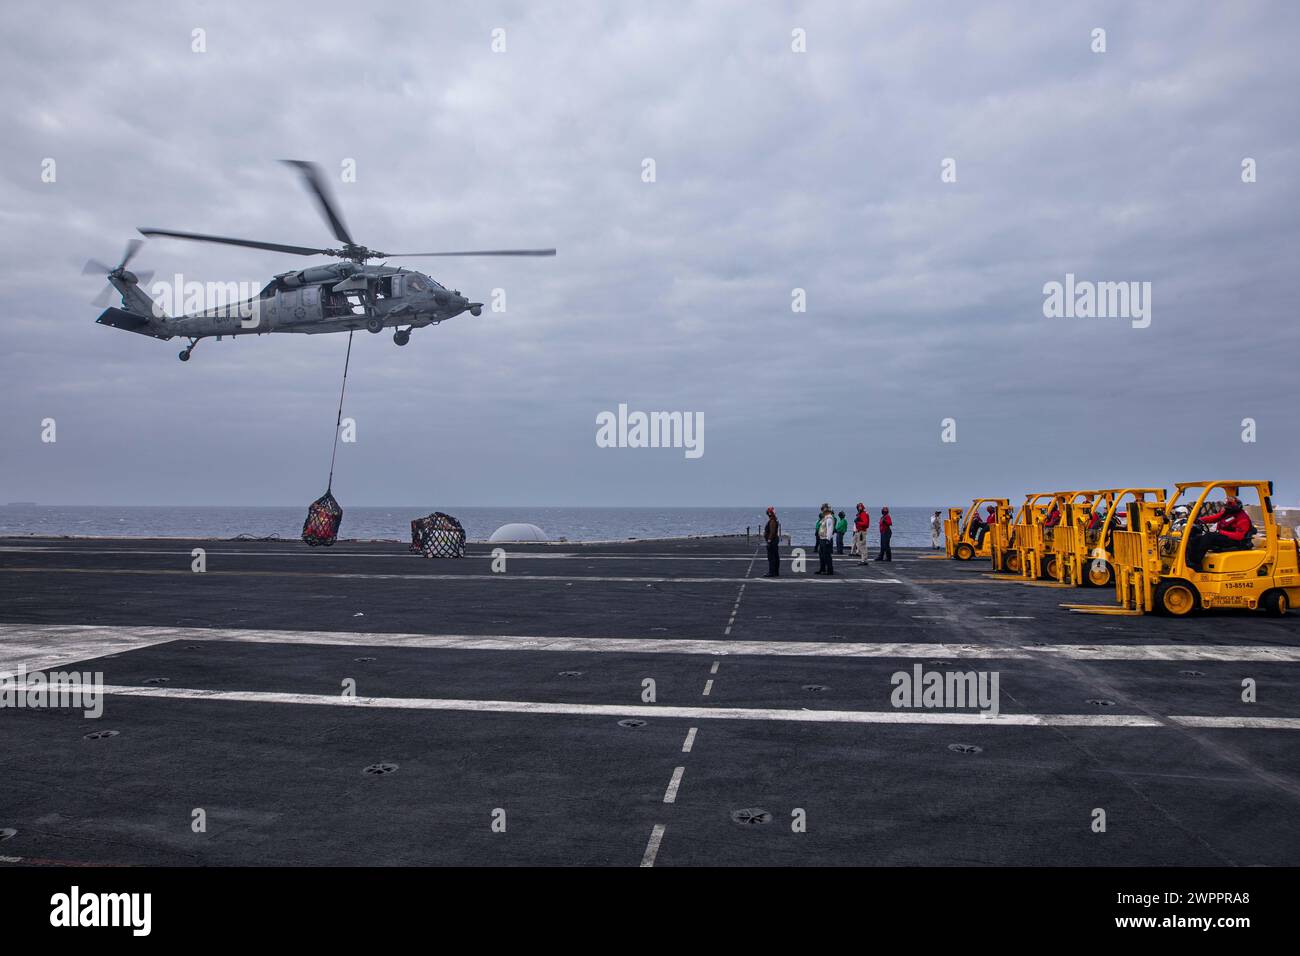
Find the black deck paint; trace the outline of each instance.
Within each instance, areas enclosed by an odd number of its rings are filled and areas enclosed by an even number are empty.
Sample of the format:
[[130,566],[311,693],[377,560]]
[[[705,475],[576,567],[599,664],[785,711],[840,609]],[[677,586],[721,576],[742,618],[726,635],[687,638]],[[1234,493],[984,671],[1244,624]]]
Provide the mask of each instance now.
[[[0,846],[3,858],[125,864],[640,864],[653,825],[667,826],[655,865],[724,864],[1294,865],[1300,857],[1300,730],[937,726],[661,718],[627,729],[613,716],[479,713],[110,697],[98,723],[66,711],[0,710],[0,827],[19,831]],[[1070,616],[1059,601],[1106,602],[1110,592],[1036,588],[986,579],[987,564],[921,559],[930,552],[899,548],[893,565],[836,563],[841,579],[763,580],[759,542],[742,538],[596,545],[506,546],[507,553],[574,556],[508,560],[505,575],[491,575],[488,545],[474,545],[463,562],[408,557],[403,544],[343,542],[328,551],[279,542],[0,539],[0,623],[210,627],[350,632],[348,646],[177,640],[81,664],[114,684],[206,689],[335,694],[349,677],[362,695],[641,705],[642,679],[655,679],[658,705],[889,711],[890,675],[917,659],[678,654],[401,648],[366,635],[441,634],[716,640],[935,644],[927,668],[999,671],[1003,712],[1300,717],[1300,665],[1284,662],[964,659],[959,648],[1136,644],[1300,646],[1300,613],[1282,619],[1222,614],[1183,619]],[[771,823],[741,826],[730,815],[743,807],[769,810]],[[663,803],[664,789],[677,766],[686,769],[674,804]],[[1259,702],[1240,701],[1242,678],[1258,680]],[[206,548],[208,574],[189,571],[194,547]],[[1108,832],[1091,833],[1092,810],[1106,809]],[[190,831],[195,807],[207,811],[207,834]],[[806,810],[807,833],[791,832],[794,809]],[[506,833],[490,830],[495,808],[506,810]],[[362,768],[385,761],[398,770],[369,777]],[[103,741],[83,739],[95,728],[121,732]],[[691,726],[698,728],[690,754],[680,749]],[[954,753],[953,743],[977,744],[978,754]],[[748,575],[729,638],[723,633]]]

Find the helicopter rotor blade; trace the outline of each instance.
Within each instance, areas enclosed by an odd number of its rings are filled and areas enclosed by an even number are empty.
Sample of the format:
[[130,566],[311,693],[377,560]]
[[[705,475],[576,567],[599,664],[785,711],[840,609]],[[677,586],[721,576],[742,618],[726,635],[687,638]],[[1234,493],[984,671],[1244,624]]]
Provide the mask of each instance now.
[[111,284],[107,284],[103,289],[92,301],[92,305],[99,308],[103,308],[108,306],[112,300],[116,290]]
[[106,275],[114,270],[115,268],[95,259],[89,259],[83,267],[82,274],[87,275],[93,274]]
[[134,238],[129,240],[126,246],[123,257],[117,269],[124,269],[129,262],[138,252],[143,245],[143,240]]
[[161,236],[217,243],[293,254],[306,255],[328,254],[330,250],[301,246],[264,242],[203,234],[141,227],[138,231],[147,236]]
[[391,258],[404,257],[445,257],[468,256],[556,256],[556,249],[546,249],[489,250],[467,251],[433,252],[399,253],[390,253],[384,254]]
[[133,273],[139,286],[148,286],[155,273],[151,270],[145,270]]
[[338,240],[350,246],[355,244],[345,224],[331,195],[321,168],[315,163],[299,160],[282,160],[287,165],[296,168],[307,186],[315,196],[322,214],[329,224],[334,235]]

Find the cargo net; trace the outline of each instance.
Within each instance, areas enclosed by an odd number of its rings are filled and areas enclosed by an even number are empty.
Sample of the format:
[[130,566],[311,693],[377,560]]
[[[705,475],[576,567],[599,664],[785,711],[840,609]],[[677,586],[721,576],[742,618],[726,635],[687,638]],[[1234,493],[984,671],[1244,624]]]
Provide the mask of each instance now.
[[411,523],[412,540],[409,549],[413,553],[419,553],[428,558],[460,558],[465,556],[466,533],[457,519],[444,513],[435,512],[425,517],[414,519]]
[[302,539],[310,546],[332,546],[337,539],[343,511],[331,492],[327,492],[310,505],[307,518],[302,531]]

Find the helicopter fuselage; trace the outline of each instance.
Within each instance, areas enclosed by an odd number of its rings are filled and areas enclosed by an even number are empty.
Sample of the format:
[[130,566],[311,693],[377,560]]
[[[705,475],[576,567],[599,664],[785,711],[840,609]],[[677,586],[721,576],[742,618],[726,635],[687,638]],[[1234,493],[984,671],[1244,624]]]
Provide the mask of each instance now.
[[218,305],[175,318],[163,318],[161,325],[169,334],[193,338],[275,333],[300,333],[311,334],[364,329],[377,332],[389,327],[421,328],[482,307],[420,272],[388,266],[340,262],[279,274],[253,299]]

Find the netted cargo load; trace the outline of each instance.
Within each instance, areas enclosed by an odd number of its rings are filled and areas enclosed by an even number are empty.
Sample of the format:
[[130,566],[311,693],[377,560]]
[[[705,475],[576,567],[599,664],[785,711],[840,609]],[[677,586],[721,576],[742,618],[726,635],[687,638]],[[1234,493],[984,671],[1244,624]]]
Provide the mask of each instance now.
[[307,518],[302,531],[302,539],[310,546],[332,546],[336,541],[343,513],[342,508],[329,490],[310,505]]
[[428,558],[460,558],[465,556],[466,534],[459,521],[452,516],[441,512],[435,512],[427,516],[412,520],[411,525],[412,540],[409,549],[413,553],[419,553]]

